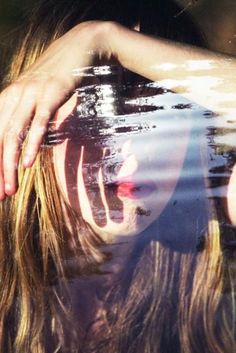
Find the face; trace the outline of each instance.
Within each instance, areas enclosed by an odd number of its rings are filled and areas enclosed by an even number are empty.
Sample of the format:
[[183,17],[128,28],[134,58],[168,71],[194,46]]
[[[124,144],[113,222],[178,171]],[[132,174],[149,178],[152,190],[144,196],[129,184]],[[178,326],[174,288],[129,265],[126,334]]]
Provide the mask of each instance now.
[[168,114],[157,111],[130,115],[123,115],[120,119],[115,117],[107,119],[103,117],[89,119],[80,118],[73,107],[78,103],[75,95],[64,107],[60,109],[56,118],[54,127],[62,138],[53,147],[53,156],[57,183],[64,199],[105,241],[112,241],[122,236],[133,236],[139,234],[153,222],[164,210],[174,191],[180,175],[186,153],[191,125],[191,118],[185,113],[178,111]]

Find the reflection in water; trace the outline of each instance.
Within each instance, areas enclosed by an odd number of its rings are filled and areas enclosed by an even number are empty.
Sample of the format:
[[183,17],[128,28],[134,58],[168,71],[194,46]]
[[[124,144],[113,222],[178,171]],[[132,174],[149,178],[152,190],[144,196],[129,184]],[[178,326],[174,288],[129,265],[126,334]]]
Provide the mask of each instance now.
[[[123,223],[129,221],[124,217],[127,212],[134,215],[141,214],[131,210],[131,203],[120,199],[145,199],[152,194],[152,198],[143,214],[153,214],[151,210],[154,206],[154,198],[158,193],[160,213],[171,194],[170,186],[175,185],[183,162],[188,138],[191,119],[188,117],[191,105],[185,101],[176,104],[172,98],[173,94],[151,83],[144,83],[131,86],[105,83],[87,86],[78,90],[77,105],[71,114],[60,124],[59,128],[48,134],[46,143],[55,146],[67,140],[67,148],[65,160],[65,170],[67,185],[67,192],[70,204],[80,205],[79,191],[76,195],[79,164],[82,159],[82,181],[85,186],[93,218],[99,227],[104,227],[108,222],[108,218],[115,223]],[[167,165],[165,160],[170,156],[172,162]],[[171,138],[173,146],[168,143],[168,147],[166,141]],[[178,156],[172,154],[178,148]],[[136,222],[136,217],[132,217],[131,222]],[[137,207],[144,206],[142,201]],[[104,191],[100,188],[102,181]],[[129,231],[120,229],[121,233]],[[160,104],[156,103],[161,96]],[[127,208],[123,209],[126,203]],[[177,113],[182,110],[182,114]],[[80,211],[84,215],[80,206]]]
[[[97,275],[76,276],[77,259],[67,259],[67,263],[72,309],[76,322],[86,331],[84,338],[85,352],[96,352],[90,346],[106,335],[112,340],[104,328],[105,323],[117,329],[123,325],[119,310],[130,320],[130,346],[138,335],[142,336],[143,320],[150,306],[158,320],[151,318],[155,323],[156,335],[165,327],[167,340],[179,353],[177,323],[180,315],[189,315],[192,306],[196,305],[199,345],[204,349],[204,320],[213,320],[209,313],[206,319],[200,305],[191,302],[193,294],[202,299],[212,298],[219,289],[213,285],[218,270],[206,256],[209,250],[208,227],[218,219],[221,232],[221,244],[226,262],[235,246],[235,229],[230,223],[226,204],[227,188],[236,156],[234,140],[235,130],[231,123],[216,114],[188,101],[182,97],[160,87],[155,83],[147,82],[124,85],[117,81],[116,72],[109,83],[108,78],[112,73],[107,66],[95,72],[100,81],[77,89],[77,103],[72,112],[57,125],[52,124],[45,140],[45,147],[53,147],[56,174],[63,193],[69,204],[87,223],[95,234],[109,241],[103,250],[110,254],[109,260],[101,265]],[[156,344],[165,352],[166,343],[159,340]],[[218,326],[222,316],[215,315],[214,320]],[[218,297],[221,306],[226,305],[223,296]],[[230,292],[228,280],[225,275],[226,291]],[[131,318],[125,310],[130,310],[136,321]],[[87,76],[93,78],[94,71]],[[207,296],[203,293],[205,285]]]
[[[114,67],[88,67],[86,75],[91,78],[95,77],[98,82],[77,89],[77,104],[73,111],[60,125],[56,130],[52,124],[44,145],[55,146],[67,141],[67,149],[65,161],[65,168],[67,188],[70,203],[79,205],[80,213],[81,209],[78,192],[76,194],[79,163],[82,157],[82,174],[93,217],[99,227],[104,227],[107,223],[108,216],[114,223],[124,223],[124,201],[122,197],[134,199],[149,195],[156,189],[162,188],[162,197],[174,175],[176,188],[174,195],[168,195],[169,205],[173,201],[174,205],[184,203],[182,216],[187,212],[185,208],[192,207],[194,211],[192,217],[198,220],[197,232],[206,228],[205,211],[207,197],[214,199],[221,210],[221,222],[227,221],[227,212],[224,206],[229,179],[235,160],[234,138],[235,130],[225,118],[225,125],[221,125],[224,120],[216,114],[188,101],[182,97],[174,94],[152,82],[144,82],[133,84],[127,84],[117,83],[118,68]],[[135,180],[127,173],[119,175],[126,158],[123,147],[128,139],[132,146],[128,154],[138,153],[138,172]],[[184,153],[182,149],[178,149],[191,119],[191,137],[188,143],[188,153],[182,157],[186,160],[181,171],[181,176],[176,174],[177,164],[169,162],[178,159],[179,153]],[[134,214],[151,216],[152,210],[138,206]],[[205,195],[205,187],[204,180],[208,180],[207,186],[211,191]],[[186,246],[178,238],[178,250]],[[104,194],[102,196],[99,180],[103,182]],[[180,221],[180,215],[175,215],[177,224]],[[203,164],[208,165],[207,170],[203,170]],[[167,217],[173,217],[174,212],[171,208],[171,214]],[[202,165],[201,154],[205,160]],[[188,234],[190,229],[187,224],[188,231],[183,233]],[[162,185],[160,181],[166,180]],[[105,206],[104,195],[107,202]],[[84,70],[81,74],[85,75]]]

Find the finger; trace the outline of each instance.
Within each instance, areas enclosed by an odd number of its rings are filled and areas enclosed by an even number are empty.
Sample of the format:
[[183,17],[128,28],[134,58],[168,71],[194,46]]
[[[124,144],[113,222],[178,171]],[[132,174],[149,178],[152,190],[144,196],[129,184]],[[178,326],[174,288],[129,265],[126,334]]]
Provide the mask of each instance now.
[[[3,174],[3,159],[2,161],[3,155],[3,135],[4,127],[3,120],[0,113],[1,121],[0,119],[1,125],[0,131],[2,132],[2,133],[0,137],[0,201],[2,201],[4,199],[5,195],[4,181]],[[5,103],[6,93],[5,89],[0,95],[0,112],[1,112]]]
[[8,123],[11,117],[18,105],[22,95],[24,86],[17,83],[14,83],[4,90],[0,95],[0,121],[1,131],[3,131],[4,126]]
[[[1,202],[5,197],[5,191],[4,182],[3,171],[2,164],[0,161],[0,200]],[[2,161],[3,149],[3,144],[4,143],[0,142],[0,160],[1,162]]]
[[24,167],[31,167],[35,160],[44,136],[47,130],[48,125],[49,121],[55,114],[58,109],[64,102],[70,98],[66,89],[59,82],[53,81],[51,83],[47,82],[44,86],[43,93],[38,100],[34,118],[33,119],[29,132],[27,144],[25,151],[25,155],[23,161]]
[[3,162],[3,172],[5,187],[5,193],[10,196],[14,194],[17,190],[18,185],[17,176],[17,172],[19,160],[21,152],[22,145],[24,141],[27,134],[27,130],[31,120],[33,113],[35,109],[35,99],[36,95],[34,89],[28,85],[23,94],[17,108],[15,110],[5,130],[4,135]]
[[0,97],[0,115],[1,113],[1,112],[5,103],[6,95],[6,90],[5,90],[1,92]]
[[5,191],[4,193],[5,188],[4,173],[4,141],[5,139],[4,134],[6,130],[7,126],[11,127],[12,123],[11,118],[21,98],[22,92],[22,86],[18,84],[12,84],[0,94],[0,200],[3,200],[5,196]]
[[3,160],[3,168],[4,184],[5,192],[8,196],[12,196],[16,191],[18,186],[17,183],[17,178],[16,174],[17,170],[17,163],[14,161],[18,161],[20,153],[20,146],[22,143],[21,133],[21,129],[18,127],[15,126],[5,132],[4,137]]

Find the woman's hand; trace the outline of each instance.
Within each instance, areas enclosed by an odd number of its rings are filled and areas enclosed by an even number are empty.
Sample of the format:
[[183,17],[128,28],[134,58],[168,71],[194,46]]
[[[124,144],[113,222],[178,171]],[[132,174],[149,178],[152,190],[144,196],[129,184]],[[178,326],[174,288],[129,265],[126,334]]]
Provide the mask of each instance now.
[[0,200],[4,199],[5,195],[13,195],[17,189],[17,170],[22,144],[28,134],[28,139],[23,160],[24,167],[29,167],[33,164],[45,133],[50,119],[61,105],[67,101],[75,88],[81,81],[83,75],[73,74],[74,70],[81,69],[91,64],[96,54],[105,53],[107,49],[104,45],[105,27],[102,22],[91,21],[80,24],[75,27],[63,36],[51,44],[38,60],[26,71],[21,74],[19,78],[3,91],[0,96]]

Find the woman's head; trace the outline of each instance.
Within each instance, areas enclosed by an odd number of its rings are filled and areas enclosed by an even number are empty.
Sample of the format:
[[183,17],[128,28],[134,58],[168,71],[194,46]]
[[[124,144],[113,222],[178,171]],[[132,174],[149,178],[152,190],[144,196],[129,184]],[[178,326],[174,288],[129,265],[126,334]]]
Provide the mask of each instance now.
[[[45,50],[52,40],[55,39],[79,22],[92,19],[115,20],[130,27],[134,27],[138,22],[140,25],[140,29],[144,31],[150,31],[141,23],[149,17],[145,8],[154,16],[152,21],[148,21],[151,25],[155,24],[155,30],[152,29],[153,33],[158,33],[158,27],[162,32],[167,18],[170,20],[174,19],[174,11],[179,10],[172,1],[168,1],[168,11],[163,9],[163,5],[162,1],[151,1],[148,6],[142,1],[137,2],[133,1],[126,2],[124,1],[94,1],[87,3],[87,1],[63,1],[57,2],[51,0],[49,1],[43,1],[39,4],[31,18],[30,29],[20,47],[19,52],[13,64],[11,72],[10,79],[15,79],[19,74],[22,71],[32,64],[40,53]],[[160,195],[160,180],[156,186],[156,191],[158,188],[159,207],[154,206],[153,198],[150,194],[147,212],[149,213],[149,208],[155,207],[156,212],[152,211],[150,216],[146,217],[139,217],[136,211],[138,207],[142,207],[142,203],[127,200],[128,198],[124,196],[124,189],[131,185],[129,180],[120,180],[124,184],[119,186],[120,191],[120,197],[116,197],[116,206],[113,207],[116,214],[117,208],[122,208],[120,198],[126,199],[127,208],[125,214],[130,216],[133,224],[134,222],[134,215],[146,220],[141,228],[137,229],[133,226],[128,232],[136,233],[143,229],[157,217],[164,208],[174,190],[184,158],[184,153],[189,127],[186,123],[186,138],[184,137],[180,144],[180,138],[175,147],[183,152],[177,154],[174,169],[176,169],[175,175],[165,188],[166,189],[165,196]],[[111,219],[115,216],[105,214],[98,217],[93,213],[96,210],[89,210],[89,202],[87,199],[86,206],[87,212],[82,212],[84,219],[96,229],[99,234],[99,227],[97,221],[93,222],[91,218],[100,218],[103,233],[105,232],[104,223],[109,218]],[[168,151],[171,156],[172,150],[167,144],[162,144],[162,151],[157,150],[161,148],[154,141],[150,150],[152,155],[160,153],[158,158],[165,159]],[[133,160],[137,160],[137,153],[139,146],[133,137],[133,141],[127,142],[125,146],[129,145],[132,151],[122,153],[123,149],[120,139],[120,158],[123,159],[123,163],[127,165],[124,161],[124,153],[133,154]],[[117,222],[113,222],[110,228],[115,230],[108,230],[108,234],[116,232],[127,233],[127,226],[131,219],[127,218],[123,228],[119,223],[120,228],[117,229]],[[65,197],[65,184],[63,187],[64,178],[62,168],[56,163],[56,167],[57,179]],[[182,31],[182,16],[173,21],[179,30],[174,31],[175,36],[186,31]],[[85,187],[83,192],[82,190],[83,178],[81,178],[81,182],[75,181],[81,187],[80,189],[84,194],[84,201],[86,201]],[[168,25],[166,31],[163,35],[167,37],[173,35],[170,32],[171,25]],[[78,210],[78,203],[76,199],[77,205],[72,204],[72,209]],[[143,170],[139,159],[139,163],[138,170]],[[50,169],[52,164],[49,158],[48,163]],[[117,219],[121,220],[123,216],[117,215]],[[122,167],[120,173],[122,173],[125,167]],[[114,182],[119,185],[119,179]],[[75,200],[75,194],[70,193]],[[50,189],[50,182],[46,186]],[[155,182],[150,181],[153,187]],[[47,159],[46,157],[43,162],[46,163]],[[123,176],[117,173],[117,177]],[[183,21],[187,20],[184,15]],[[196,36],[192,35],[194,41]],[[126,142],[122,140],[122,145]],[[123,174],[125,177],[130,176]],[[59,146],[55,147],[59,150]],[[104,202],[100,201],[100,205]]]
[[[48,234],[39,241],[43,241],[40,246],[47,252],[43,257],[45,261],[44,266],[46,266],[48,253],[59,254],[63,247],[63,236],[68,218],[64,214],[70,212],[69,218],[73,219],[74,229],[69,228],[70,233],[76,233],[81,226],[87,228],[87,234],[94,234],[89,229],[90,222],[99,231],[95,223],[90,221],[84,213],[84,218],[88,220],[88,225],[83,219],[76,216],[74,207],[70,208],[62,202],[58,188],[57,181],[61,188],[61,180],[56,181],[53,168],[53,161],[52,150],[42,149],[33,168],[24,172],[20,168],[19,173],[20,188],[17,195],[7,202],[11,207],[13,224],[15,231],[23,241],[28,228],[26,224],[22,223],[22,219],[27,219],[33,206],[32,225],[29,229],[32,233],[36,227],[40,236],[42,229]],[[58,1],[51,0],[40,2],[29,20],[29,27],[15,54],[11,68],[6,78],[6,82],[15,80],[21,72],[27,69],[47,47],[52,41],[60,36],[76,24],[84,20],[95,19],[116,20],[131,27],[135,25],[142,14],[137,6],[136,2],[110,1],[95,1],[91,2],[83,1]],[[124,164],[125,153],[133,155],[133,164],[143,162],[138,159],[140,155],[137,144],[132,137],[130,142],[126,141],[119,142],[121,151],[120,156]],[[81,237],[79,243],[87,254],[92,248],[93,256],[97,261],[101,256],[96,249],[102,242],[99,236]],[[158,213],[163,209],[165,204],[173,191],[177,179],[177,175],[174,182],[170,181],[172,185],[161,203]],[[127,207],[135,212],[138,207],[144,208],[142,204],[134,205],[131,200],[126,200],[127,204],[133,205]],[[184,152],[178,155],[178,176],[184,156]],[[151,151],[153,156],[159,151],[154,149],[157,145],[152,143]],[[124,195],[116,198],[120,206],[125,197]],[[132,8],[132,16],[127,15],[127,6]],[[150,220],[159,214],[155,214],[144,218]],[[184,151],[186,144],[177,142]],[[18,242],[16,251],[20,251],[20,242]],[[164,160],[167,152],[161,151]],[[54,233],[60,234],[59,238],[54,237]],[[125,183],[119,188],[124,191]],[[158,184],[155,192],[160,192]],[[58,248],[58,240],[62,241]],[[23,205],[19,210],[18,204]],[[179,32],[183,31],[180,25]],[[147,213],[151,207],[148,205]],[[142,170],[142,166],[136,166]],[[147,223],[141,227],[147,227]],[[88,200],[87,205],[91,203]]]

